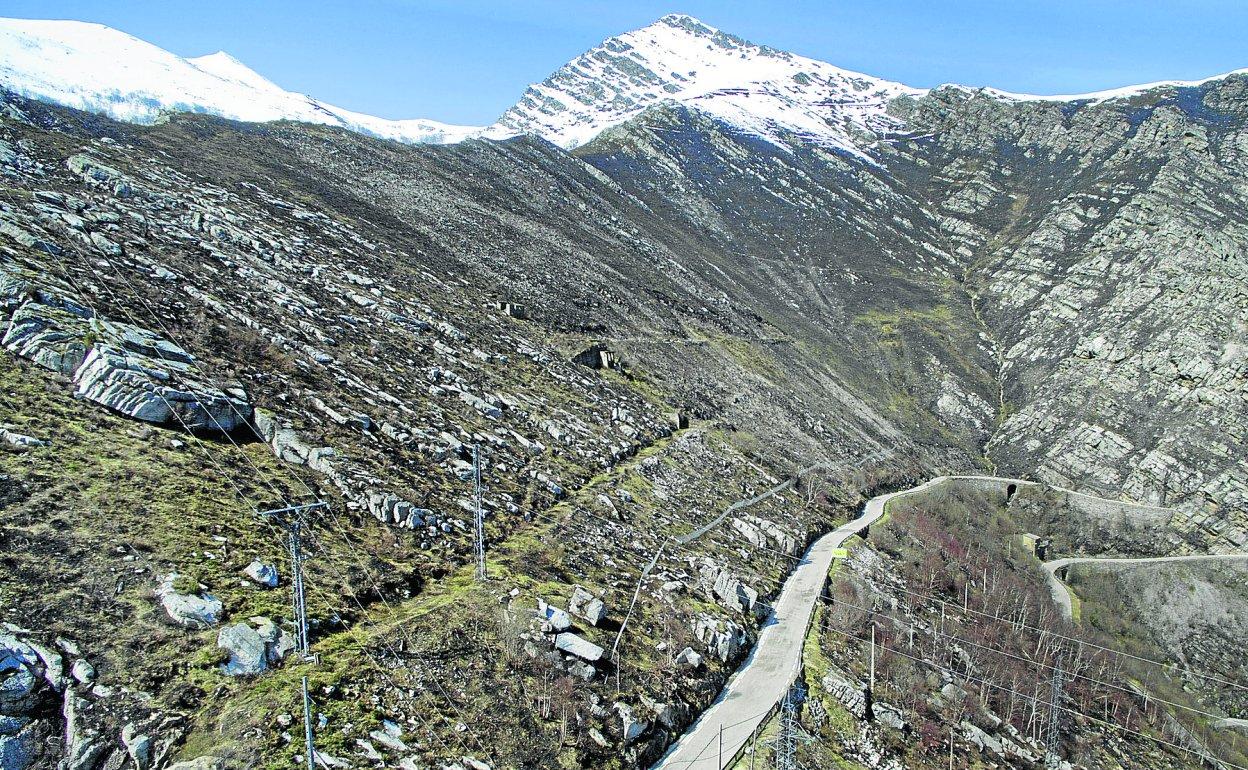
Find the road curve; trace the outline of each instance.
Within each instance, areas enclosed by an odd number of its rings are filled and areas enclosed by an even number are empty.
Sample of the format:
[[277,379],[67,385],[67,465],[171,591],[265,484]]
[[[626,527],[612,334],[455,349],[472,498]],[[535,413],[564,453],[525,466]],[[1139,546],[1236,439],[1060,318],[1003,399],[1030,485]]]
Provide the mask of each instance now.
[[945,481],[947,477],[938,477],[914,488],[875,497],[866,503],[861,515],[815,541],[785,583],[751,653],[729,680],[716,700],[654,766],[651,770],[721,770],[719,744],[722,726],[723,763],[729,763],[788,690],[800,670],[803,646],[816,600],[822,594],[835,549],[881,517],[889,500],[928,488]]
[[[1032,487],[1041,482],[998,476],[961,475],[936,477],[915,487],[875,497],[865,503],[862,515],[815,541],[785,583],[753,650],[724,687],[715,701],[650,770],[722,770],[720,746],[722,736],[722,764],[730,763],[784,695],[800,671],[804,643],[814,605],[822,590],[833,559],[832,553],[848,539],[879,519],[884,513],[887,502],[950,481],[968,481]],[[693,540],[722,522],[730,512],[758,500],[750,500],[729,509],[707,525],[689,534],[683,541]],[[1052,486],[1064,493],[1142,509],[1163,510],[1155,506],[1111,500]],[[1054,592],[1055,600],[1065,599],[1069,618],[1069,596],[1059,582],[1061,598]],[[789,486],[789,481],[759,497],[766,496]],[[800,476],[819,467],[804,468]],[[1048,575],[1055,581],[1056,566]]]
[[1073,620],[1073,607],[1070,593],[1065,583],[1057,574],[1060,569],[1076,564],[1093,564],[1115,566],[1147,565],[1171,562],[1181,562],[1215,560],[1241,560],[1248,559],[1248,552],[1237,554],[1214,554],[1156,557],[1129,557],[1123,558],[1101,557],[1073,557],[1056,559],[1043,563],[1050,592],[1056,604],[1058,604],[1067,620]]

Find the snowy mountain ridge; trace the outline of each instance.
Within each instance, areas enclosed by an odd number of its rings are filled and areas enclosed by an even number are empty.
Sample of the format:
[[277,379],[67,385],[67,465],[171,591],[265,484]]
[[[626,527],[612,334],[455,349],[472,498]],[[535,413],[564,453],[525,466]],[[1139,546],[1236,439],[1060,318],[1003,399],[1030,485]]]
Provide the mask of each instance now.
[[506,112],[488,133],[537,133],[566,148],[576,147],[656,104],[672,100],[709,114],[749,134],[780,143],[789,137],[859,153],[859,136],[901,129],[901,122],[885,113],[888,102],[901,95],[920,96],[927,91],[841,69],[826,63],[755,44],[716,29],[686,15],[671,14],[646,27],[607,40],[556,71],[542,83],[530,86],[518,104]]
[[73,21],[0,19],[0,85],[21,95],[137,123],[152,123],[168,112],[203,113],[246,122],[289,120],[334,125],[358,132],[409,143],[458,141],[479,128],[451,125],[429,120],[389,120],[346,110],[298,93],[286,91],[224,52],[187,59],[105,25]]
[[[75,21],[0,19],[0,85],[21,95],[138,123],[151,123],[172,112],[202,113],[247,122],[287,120],[326,124],[405,143],[452,143],[475,137],[498,139],[533,133],[567,149],[578,147],[610,128],[633,119],[651,107],[673,102],[706,114],[746,134],[782,145],[794,140],[869,158],[867,150],[874,141],[906,127],[886,109],[896,97],[920,97],[928,91],[839,68],[827,63],[748,42],[683,14],[670,14],[645,27],[606,40],[528,88],[520,100],[489,127],[453,125],[425,119],[391,120],[352,111],[283,89],[225,52],[187,59],[107,26]],[[1197,81],[1168,81],[1079,95],[1037,96],[955,86],[1005,100],[1096,101],[1130,97],[1155,88],[1196,86],[1224,76]]]

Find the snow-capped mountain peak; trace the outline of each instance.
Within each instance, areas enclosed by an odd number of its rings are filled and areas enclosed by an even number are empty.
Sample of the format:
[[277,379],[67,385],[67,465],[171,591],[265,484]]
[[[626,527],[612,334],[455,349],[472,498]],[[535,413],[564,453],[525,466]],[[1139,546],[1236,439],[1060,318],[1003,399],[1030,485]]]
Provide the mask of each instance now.
[[659,103],[671,100],[708,113],[742,132],[778,142],[789,136],[859,154],[858,136],[894,129],[900,125],[884,111],[888,101],[904,94],[920,95],[925,91],[846,70],[821,62],[745,41],[684,14],[670,14],[643,28],[609,39],[564,66],[541,83],[531,86],[517,105],[506,112],[488,134],[535,133],[567,148],[579,146],[605,130]]
[[[877,138],[905,128],[886,108],[897,96],[921,96],[927,91],[843,69],[824,62],[748,42],[684,14],[668,14],[647,26],[606,40],[527,89],[520,101],[487,128],[450,125],[430,120],[391,120],[347,110],[280,87],[224,51],[187,59],[105,25],[73,21],[0,19],[0,87],[30,97],[137,123],[150,123],[170,112],[196,112],[249,122],[288,120],[333,125],[375,136],[410,143],[450,143],[473,137],[499,138],[532,133],[570,150],[657,105],[670,101],[711,116],[736,132],[784,145],[794,140],[843,151],[870,160],[869,149]],[[1199,86],[1206,81],[1170,81],[1073,96],[1034,96],[987,89],[970,89],[999,99],[1095,102],[1132,97],[1157,88]]]
[[0,19],[0,85],[21,95],[102,114],[124,121],[149,124],[168,112],[198,112],[248,122],[290,120],[333,125],[381,137],[408,142],[455,142],[481,130],[476,127],[450,125],[427,120],[391,120],[355,113],[279,87],[225,52],[187,59],[105,25],[73,21]]

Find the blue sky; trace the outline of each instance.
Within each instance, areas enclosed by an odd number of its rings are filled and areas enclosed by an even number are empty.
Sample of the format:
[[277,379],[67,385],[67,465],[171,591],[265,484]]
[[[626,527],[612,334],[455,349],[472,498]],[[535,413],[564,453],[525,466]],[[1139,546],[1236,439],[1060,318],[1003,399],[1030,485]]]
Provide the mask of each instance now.
[[606,37],[642,26],[669,12],[683,12],[751,40],[922,88],[950,81],[1032,93],[1072,93],[1164,79],[1194,79],[1248,66],[1248,1],[1235,0],[951,0],[736,2],[729,0],[615,0],[352,0],[0,0],[0,15],[33,18],[72,18],[109,24],[186,57],[225,50],[285,88],[304,92],[341,106],[390,118],[423,117],[468,124],[490,123],[532,83]]

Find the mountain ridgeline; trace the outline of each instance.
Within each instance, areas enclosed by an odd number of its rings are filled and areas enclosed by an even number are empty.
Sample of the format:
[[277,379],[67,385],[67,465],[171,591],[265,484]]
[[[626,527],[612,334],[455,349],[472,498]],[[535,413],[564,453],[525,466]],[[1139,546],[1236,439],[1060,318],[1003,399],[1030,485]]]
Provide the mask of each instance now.
[[[1057,99],[954,86],[918,90],[752,44],[679,15],[595,47],[531,89],[491,128],[421,125],[407,133],[285,92],[234,61],[166,60],[140,40],[126,43],[183,80],[104,85],[9,51],[0,75],[0,312],[3,316],[0,621],[0,739],[5,769],[288,767],[302,755],[300,676],[311,676],[319,748],[329,766],[648,768],[710,701],[764,627],[767,606],[804,545],[856,512],[864,495],[942,474],[994,472],[1173,510],[1154,544],[1164,554],[1242,552],[1248,537],[1248,74]],[[309,514],[308,599],[315,668],[294,656],[285,529],[255,511],[317,500],[329,505]],[[862,766],[944,767],[943,750],[923,739],[913,754],[849,753]],[[474,458],[481,457],[488,580],[474,582]],[[815,466],[818,473],[722,520],[723,510]],[[83,38],[18,27],[3,33],[84,52]],[[1138,767],[1168,767],[1182,755],[1140,750]],[[1082,766],[1111,766],[1082,732]],[[261,115],[236,109],[259,92]]]

